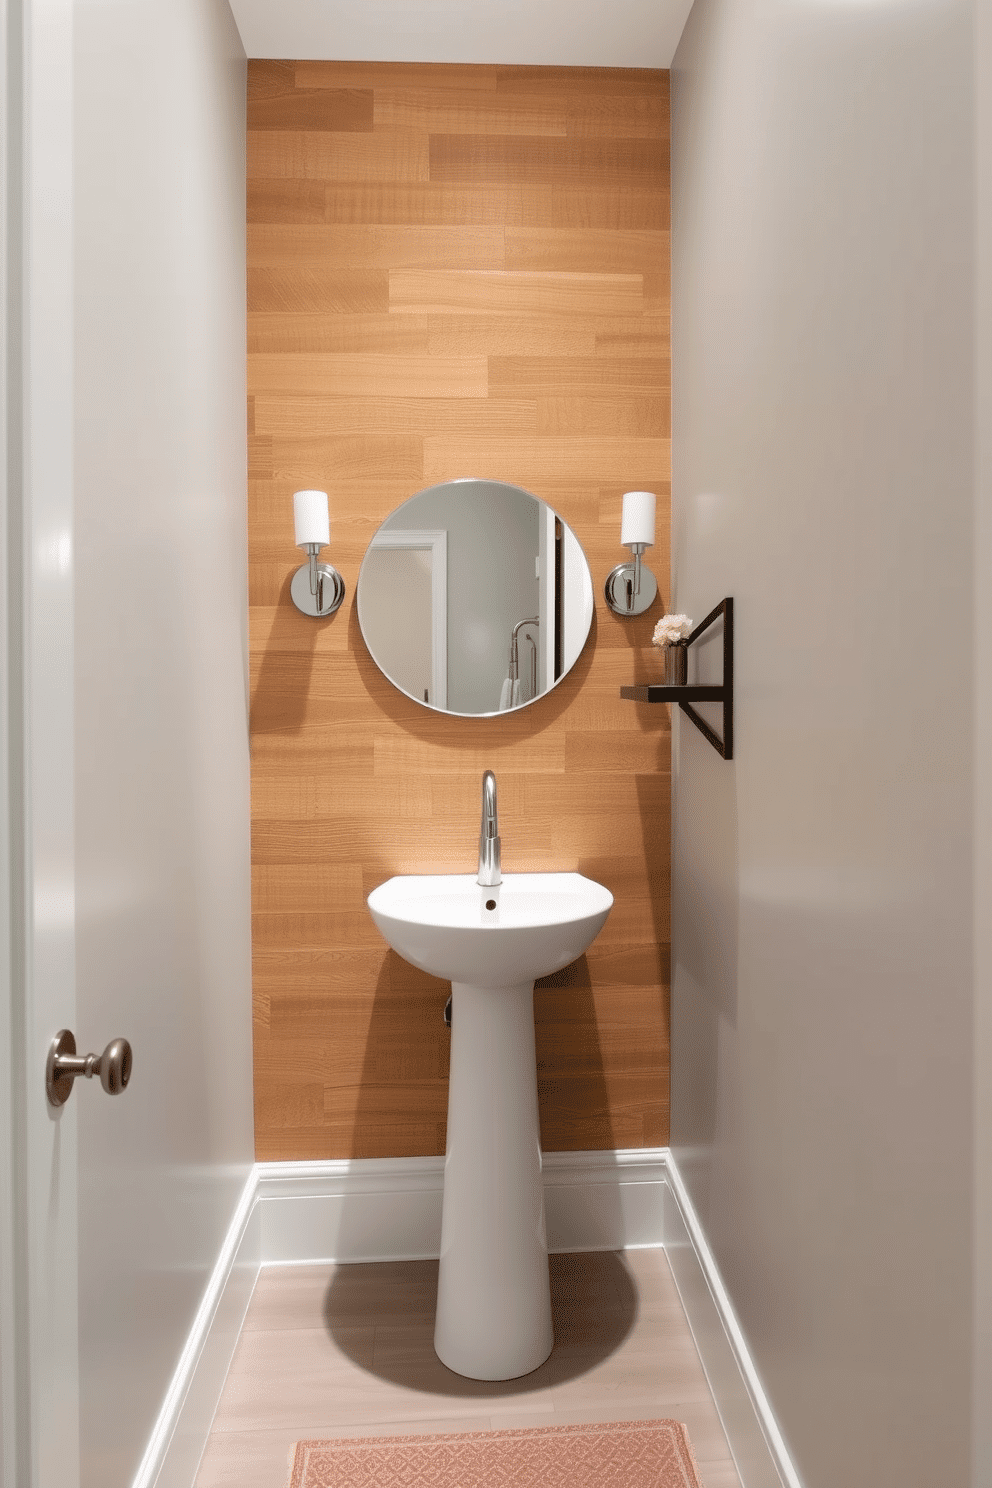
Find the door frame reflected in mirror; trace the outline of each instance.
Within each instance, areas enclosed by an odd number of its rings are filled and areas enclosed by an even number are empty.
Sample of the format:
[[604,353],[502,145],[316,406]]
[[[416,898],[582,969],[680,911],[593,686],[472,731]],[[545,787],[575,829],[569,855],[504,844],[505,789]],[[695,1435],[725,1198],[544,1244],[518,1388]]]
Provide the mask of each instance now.
[[[448,607],[447,584],[447,531],[438,529],[415,529],[387,528],[384,522],[372,539],[367,551],[429,551],[431,556],[431,679],[429,699],[414,699],[447,712],[447,627]],[[370,654],[384,675],[388,676],[370,648]],[[359,624],[365,639],[363,616],[359,607]]]

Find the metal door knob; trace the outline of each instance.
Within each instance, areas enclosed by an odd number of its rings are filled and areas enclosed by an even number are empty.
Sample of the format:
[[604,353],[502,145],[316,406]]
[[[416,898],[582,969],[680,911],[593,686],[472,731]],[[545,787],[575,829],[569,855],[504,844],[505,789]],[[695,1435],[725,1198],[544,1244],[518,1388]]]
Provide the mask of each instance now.
[[111,1041],[101,1055],[91,1054],[77,1057],[75,1038],[70,1030],[62,1030],[53,1040],[49,1050],[46,1069],[46,1088],[49,1102],[57,1108],[65,1103],[72,1091],[74,1080],[80,1076],[88,1078],[98,1074],[103,1088],[108,1094],[117,1095],[125,1089],[129,1081],[132,1067],[132,1049],[126,1038],[118,1038]]

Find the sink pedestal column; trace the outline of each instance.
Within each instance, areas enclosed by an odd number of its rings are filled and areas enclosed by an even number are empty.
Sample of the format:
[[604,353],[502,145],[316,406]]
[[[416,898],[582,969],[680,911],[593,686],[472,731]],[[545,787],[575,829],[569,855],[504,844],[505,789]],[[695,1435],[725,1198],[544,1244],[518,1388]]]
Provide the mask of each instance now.
[[452,1032],[441,1247],[434,1349],[445,1366],[470,1378],[494,1380],[514,1378],[536,1369],[550,1354],[553,1344],[537,1093],[532,981],[508,987],[491,988],[452,983]]

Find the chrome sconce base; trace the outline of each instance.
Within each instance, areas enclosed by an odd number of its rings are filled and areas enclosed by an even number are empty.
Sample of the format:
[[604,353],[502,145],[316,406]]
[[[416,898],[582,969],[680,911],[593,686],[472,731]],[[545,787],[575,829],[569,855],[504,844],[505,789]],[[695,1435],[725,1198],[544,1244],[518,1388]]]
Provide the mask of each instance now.
[[610,572],[605,585],[606,602],[613,613],[629,618],[643,614],[655,600],[658,590],[656,578],[643,564],[643,554],[655,541],[656,496],[651,492],[633,491],[624,493],[621,532],[621,542],[630,549],[633,561],[618,565]]
[[330,565],[314,562],[300,567],[294,574],[291,585],[291,597],[297,608],[308,616],[322,618],[334,614],[345,598],[345,584],[340,574]]
[[345,584],[339,573],[332,567],[319,561],[320,549],[330,543],[330,529],[327,492],[317,490],[303,490],[294,493],[294,533],[297,547],[308,552],[308,563],[294,573],[291,583],[291,599],[301,612],[311,617],[321,618],[332,615],[340,606],[345,596]]
[[604,589],[606,602],[613,613],[626,617],[637,616],[645,612],[653,603],[658,593],[657,581],[651,570],[642,565],[639,553],[633,562],[620,563],[608,575]]

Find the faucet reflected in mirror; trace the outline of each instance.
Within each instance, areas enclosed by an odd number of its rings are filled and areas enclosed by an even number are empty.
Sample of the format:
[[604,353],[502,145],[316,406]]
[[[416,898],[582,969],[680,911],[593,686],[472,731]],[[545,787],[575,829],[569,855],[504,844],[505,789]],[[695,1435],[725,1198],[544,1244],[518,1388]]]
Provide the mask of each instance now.
[[525,635],[531,646],[531,678],[529,695],[525,698],[521,694],[521,686],[519,678],[519,649],[518,634],[522,628],[540,626],[540,617],[520,619],[512,628],[509,656],[508,675],[503,683],[498,711],[503,712],[524,702],[532,699],[538,695],[538,666],[537,661],[538,649],[537,642],[529,629]]

